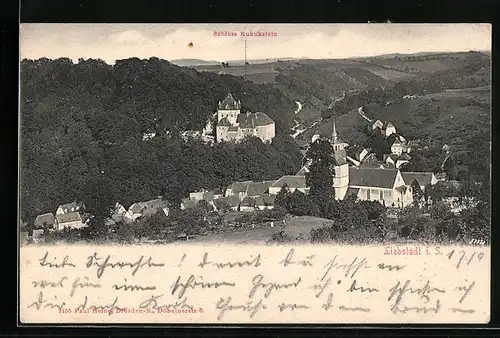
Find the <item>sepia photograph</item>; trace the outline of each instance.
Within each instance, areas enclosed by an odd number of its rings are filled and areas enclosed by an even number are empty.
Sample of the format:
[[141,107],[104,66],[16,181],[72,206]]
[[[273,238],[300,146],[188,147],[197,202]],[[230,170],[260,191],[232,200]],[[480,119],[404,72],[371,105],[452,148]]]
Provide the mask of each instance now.
[[[157,306],[154,286],[145,283],[169,274],[160,259],[172,259],[171,266],[184,264],[189,251],[199,253],[192,268],[247,266],[251,298],[261,287],[275,294],[304,285],[298,295],[288,294],[287,301],[308,299],[309,288],[322,291],[331,283],[323,279],[334,267],[347,281],[332,279],[332,287],[346,287],[348,293],[380,293],[381,301],[364,299],[365,305],[336,304],[344,322],[442,321],[427,312],[443,312],[446,300],[431,298],[456,292],[465,298],[474,286],[483,292],[469,308],[451,307],[443,321],[460,322],[489,320],[489,249],[491,238],[491,24],[59,24],[39,23],[20,26],[20,149],[19,228],[21,300],[28,321],[39,321],[41,310],[59,312],[46,321],[71,321],[69,314],[81,309],[75,322],[105,322],[114,316],[85,316],[85,308],[121,311],[96,280],[117,273],[113,293],[143,294],[141,301],[127,309],[185,308],[185,290],[211,288],[214,298],[193,306],[209,317],[174,317],[176,322],[267,321],[252,315],[267,308],[263,302],[245,303],[247,289],[228,297],[227,289],[238,285],[237,281],[208,282],[195,272],[183,285],[179,278],[165,295],[183,290],[172,306]],[[277,313],[270,315],[269,322],[328,322],[325,312],[337,296],[311,296],[323,306],[301,317],[296,312],[314,307],[310,304],[279,302]],[[387,281],[386,290],[354,278],[366,268],[400,270],[414,263],[414,277]],[[329,249],[349,257],[328,259],[318,266],[321,285],[306,286],[298,273]],[[272,265],[255,277],[248,270],[259,266],[271,250],[279,250],[280,270],[273,277],[290,274],[290,283],[271,281]],[[50,294],[68,287],[72,294],[83,288],[90,294],[73,302]],[[450,290],[435,285],[418,271],[441,274],[455,269],[441,278]],[[464,285],[449,285],[462,269],[471,269]],[[377,314],[376,303],[389,302],[388,313]],[[317,250],[298,259],[298,247]],[[261,251],[249,258],[240,256],[257,246]],[[282,270],[301,261],[301,267],[288,273]],[[138,320],[123,312],[120,323]],[[241,311],[251,316],[229,318],[231,313]],[[399,261],[367,261],[376,256]],[[143,270],[142,279],[132,282],[136,272]],[[402,296],[416,297],[403,306]],[[366,272],[372,282],[379,280],[373,272]],[[162,322],[157,315],[143,321]],[[90,307],[90,295],[97,295]],[[290,317],[279,317],[288,310]]]

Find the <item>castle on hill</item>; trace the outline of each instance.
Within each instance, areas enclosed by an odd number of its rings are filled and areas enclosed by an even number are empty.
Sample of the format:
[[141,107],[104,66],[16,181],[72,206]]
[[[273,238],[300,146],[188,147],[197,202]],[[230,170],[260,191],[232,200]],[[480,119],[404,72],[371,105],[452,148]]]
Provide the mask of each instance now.
[[271,142],[275,135],[275,122],[264,113],[260,112],[250,113],[252,112],[241,113],[241,102],[234,99],[230,92],[222,102],[218,102],[216,134],[217,142],[226,141],[233,141],[238,142],[248,136],[254,136],[259,138],[264,142]]

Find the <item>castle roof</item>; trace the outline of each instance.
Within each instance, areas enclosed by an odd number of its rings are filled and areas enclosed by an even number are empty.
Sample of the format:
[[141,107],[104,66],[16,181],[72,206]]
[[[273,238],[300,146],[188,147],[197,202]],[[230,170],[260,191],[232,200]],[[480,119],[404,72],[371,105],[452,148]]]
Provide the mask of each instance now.
[[264,113],[260,112],[255,112],[257,113],[253,113],[239,114],[237,122],[239,123],[239,127],[242,128],[253,128],[257,126],[262,126],[272,124],[275,122]]
[[231,93],[228,93],[225,99],[221,102],[219,102],[219,109],[222,110],[236,110],[241,108],[241,104],[240,101],[236,101],[233,97]]
[[228,127],[232,126],[232,125],[226,117],[222,118],[217,124],[217,126],[221,126]]
[[375,187],[388,189],[392,189],[394,186],[396,178],[398,174],[399,170],[393,169],[367,168],[355,168],[351,167],[349,170],[349,186]]

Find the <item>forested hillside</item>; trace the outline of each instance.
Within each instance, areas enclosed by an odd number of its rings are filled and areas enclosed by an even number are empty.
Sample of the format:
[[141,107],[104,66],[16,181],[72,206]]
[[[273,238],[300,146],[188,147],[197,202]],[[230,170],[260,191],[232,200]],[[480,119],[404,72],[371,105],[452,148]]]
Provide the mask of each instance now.
[[[293,140],[286,136],[292,123],[295,104],[269,85],[257,85],[234,76],[198,72],[192,69],[179,67],[159,59],[140,60],[136,58],[117,61],[113,67],[100,60],[80,60],[76,64],[67,58],[56,59],[22,60],[21,66],[21,217],[28,221],[41,212],[54,212],[57,205],[78,200],[95,209],[104,210],[117,201],[127,206],[131,203],[165,194],[174,205],[187,193],[200,187],[213,188],[240,179],[257,179],[275,178],[298,169],[301,156]],[[275,120],[278,135],[272,145],[265,145],[259,140],[250,140],[238,146],[223,144],[211,147],[195,140],[185,141],[179,137],[179,132],[190,129],[201,129],[216,110],[216,102],[223,99],[229,91],[242,102],[243,110],[262,111]],[[154,130],[158,136],[149,141],[142,141],[142,133]]]

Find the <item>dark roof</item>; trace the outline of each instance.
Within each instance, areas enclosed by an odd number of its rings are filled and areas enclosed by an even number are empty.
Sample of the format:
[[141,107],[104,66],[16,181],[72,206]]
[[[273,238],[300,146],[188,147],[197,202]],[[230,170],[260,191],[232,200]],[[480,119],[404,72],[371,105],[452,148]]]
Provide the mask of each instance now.
[[219,198],[221,199],[217,199],[224,202],[226,202],[232,207],[236,207],[240,204],[240,200],[238,196],[236,196],[232,195],[233,196],[224,197]]
[[240,102],[235,100],[232,95],[231,93],[228,93],[225,99],[221,102],[219,102],[219,109],[222,110],[234,110],[239,109],[241,108],[241,104]]
[[363,160],[359,167],[364,168],[378,168],[379,166],[383,164],[379,162],[374,153],[370,153],[372,154],[368,154]]
[[282,177],[270,186],[273,187],[277,187],[281,188],[285,183],[290,188],[306,188],[306,183],[305,176],[288,175]]
[[196,206],[198,202],[196,201],[191,200],[188,198],[184,198],[181,203],[184,208],[192,208]]
[[255,201],[257,206],[273,206],[276,198],[276,195],[267,194],[263,194],[263,195],[256,197]]
[[256,205],[256,199],[252,197],[245,197],[241,202],[240,206],[251,207],[255,207]]
[[257,126],[262,126],[272,124],[275,122],[265,114],[261,112],[255,112],[257,113],[252,113],[240,114],[238,117],[239,127],[242,128],[253,128]]
[[409,154],[405,153],[403,153],[399,158],[398,160],[411,160],[411,156]]
[[55,218],[53,214],[51,213],[45,213],[47,214],[42,214],[37,216],[34,223],[35,227],[43,226],[45,222],[48,225],[53,225]]
[[248,185],[254,182],[250,181],[244,181],[242,182],[233,182],[229,188],[230,190],[231,188],[231,194],[237,194],[241,192],[246,192],[247,188]]
[[431,183],[433,173],[431,172],[401,172],[402,176],[406,184],[408,185],[412,184],[413,181],[416,180],[420,186],[426,186],[426,185]]
[[247,196],[255,196],[263,194],[267,192],[269,187],[270,186],[275,182],[274,179],[273,181],[253,182],[247,185],[247,191],[246,189]]
[[228,127],[232,126],[232,125],[226,117],[222,118],[217,124],[217,126],[223,126]]
[[334,152],[335,165],[343,165],[347,163],[347,159],[346,161],[347,155],[345,149],[341,149]]
[[390,189],[394,187],[395,182],[397,175],[399,171],[394,169],[367,168],[354,168],[350,167],[349,170],[349,180],[350,178],[349,186],[376,187]]
[[56,218],[59,223],[64,223],[68,222],[81,221],[82,219],[80,213],[76,212],[72,212],[70,213],[57,215]]

